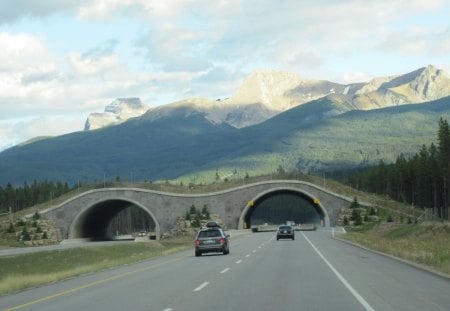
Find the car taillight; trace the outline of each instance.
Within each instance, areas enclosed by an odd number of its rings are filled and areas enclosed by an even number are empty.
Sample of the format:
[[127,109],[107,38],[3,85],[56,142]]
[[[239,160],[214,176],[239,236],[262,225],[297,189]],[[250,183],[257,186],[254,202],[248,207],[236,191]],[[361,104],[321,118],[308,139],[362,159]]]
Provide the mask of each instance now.
[[196,245],[200,245],[200,240],[197,239],[195,242]]
[[225,239],[224,238],[220,238],[219,241],[220,244],[224,244],[225,243]]

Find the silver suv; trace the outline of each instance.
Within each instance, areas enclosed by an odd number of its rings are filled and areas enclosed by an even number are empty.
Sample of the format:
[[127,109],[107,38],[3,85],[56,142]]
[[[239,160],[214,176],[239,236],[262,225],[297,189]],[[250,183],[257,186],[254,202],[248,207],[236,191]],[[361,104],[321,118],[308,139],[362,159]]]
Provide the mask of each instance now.
[[219,227],[208,227],[210,228],[203,229],[198,232],[196,236],[195,243],[195,256],[200,256],[204,253],[215,252],[221,252],[225,255],[229,254],[230,250],[229,245],[229,235],[226,235],[223,230]]

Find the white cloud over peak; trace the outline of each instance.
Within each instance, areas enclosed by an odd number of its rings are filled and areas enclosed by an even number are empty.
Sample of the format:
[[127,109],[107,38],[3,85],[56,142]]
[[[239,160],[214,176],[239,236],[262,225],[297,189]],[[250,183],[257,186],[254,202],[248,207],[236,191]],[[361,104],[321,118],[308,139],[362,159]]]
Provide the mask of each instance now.
[[12,34],[5,32],[0,32],[0,60],[1,58],[0,67],[0,71],[17,71],[18,68],[23,69],[31,66],[35,66],[40,64],[42,60],[47,62],[51,61],[51,57],[48,53],[45,43],[42,39],[36,36],[24,33]]
[[448,70],[450,66],[450,4],[443,0],[282,0],[95,0],[36,0],[0,1],[0,120],[23,117],[35,119],[67,115],[84,121],[88,113],[98,111],[117,97],[140,97],[144,103],[151,105],[163,104],[190,96],[215,98],[231,96],[240,81],[254,69],[276,69],[294,72],[305,78],[327,79],[342,83],[367,81],[375,76],[397,74],[431,64]]

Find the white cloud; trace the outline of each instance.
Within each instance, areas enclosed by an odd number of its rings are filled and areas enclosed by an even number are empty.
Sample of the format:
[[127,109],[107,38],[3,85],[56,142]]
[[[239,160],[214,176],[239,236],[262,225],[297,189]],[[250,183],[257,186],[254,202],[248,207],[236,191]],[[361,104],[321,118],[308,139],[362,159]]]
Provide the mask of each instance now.
[[13,119],[6,121],[0,121],[0,128],[0,151],[2,150],[24,142],[29,139],[38,136],[55,136],[64,134],[68,132],[73,132],[78,131],[83,128],[85,120],[77,116],[58,115],[60,116],[49,116],[33,118],[25,118]]
[[[259,0],[126,0],[68,1],[48,0],[36,1],[18,0],[14,4],[0,1],[0,22],[7,30],[0,32],[0,119],[22,116],[41,116],[80,113],[84,120],[89,112],[99,111],[117,97],[138,96],[147,104],[162,104],[189,96],[214,98],[230,96],[240,80],[254,69],[270,68],[293,71],[306,78],[323,78],[345,83],[371,80],[373,75],[399,73],[406,67],[410,70],[431,63],[449,69],[450,41],[449,6],[447,1],[442,0],[319,0],[285,0],[281,1]],[[79,25],[93,31],[86,32],[69,48],[63,44],[73,38],[65,33],[66,26],[74,33]],[[117,22],[117,33],[105,35],[104,30]],[[36,31],[30,26],[28,34],[24,30],[31,21],[41,27]],[[130,19],[135,24],[132,32],[127,27]],[[15,23],[20,24],[19,30],[14,29]],[[406,60],[414,59],[413,66]],[[399,58],[403,67],[398,69]]]
[[4,32],[0,32],[0,60],[1,58],[0,67],[0,71],[17,71],[17,69],[22,69],[27,68],[30,66],[37,66],[43,61],[49,62],[51,59],[46,49],[45,42],[39,38],[33,35],[22,33],[16,34],[12,34]]
[[[97,110],[110,102],[115,97],[121,97],[125,94],[132,96],[142,95],[143,91],[139,86],[146,87],[145,83],[150,79],[150,75],[144,72],[134,72],[121,62],[118,55],[110,48],[104,48],[90,49],[85,53],[73,52],[65,56],[52,55],[44,41],[40,38],[29,34],[13,34],[2,32],[0,36],[0,59],[5,60],[0,63],[0,100],[2,104],[1,108],[0,119],[15,118],[22,116],[30,116],[79,112],[84,113],[86,118],[88,113]],[[106,100],[100,107],[98,102],[99,98]]]
[[337,81],[344,84],[358,83],[362,82],[366,82],[370,81],[372,77],[367,73],[365,72],[348,72],[339,77],[338,77],[336,81]]
[[95,58],[87,57],[83,57],[81,53],[71,53],[68,58],[69,63],[73,67],[75,75],[79,78],[87,76],[100,76],[110,71],[112,71],[119,66],[119,60],[118,55],[112,54],[99,57]]
[[77,14],[80,18],[87,19],[110,19],[115,15],[126,15],[141,16],[141,18],[170,18],[178,15],[191,5],[195,5],[199,1],[187,0],[175,0],[159,1],[137,0],[98,0],[79,6]]

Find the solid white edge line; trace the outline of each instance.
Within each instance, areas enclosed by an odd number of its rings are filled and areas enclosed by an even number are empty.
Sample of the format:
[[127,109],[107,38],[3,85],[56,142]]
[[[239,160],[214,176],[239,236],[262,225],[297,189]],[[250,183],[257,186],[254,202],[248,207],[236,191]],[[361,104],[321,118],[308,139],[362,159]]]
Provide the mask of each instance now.
[[227,272],[231,269],[230,268],[226,268],[220,272],[222,274]]
[[321,253],[314,245],[306,236],[302,231],[301,233],[306,240],[321,258],[328,266],[338,278],[344,285],[360,303],[367,311],[374,311],[374,310],[366,300],[352,287],[349,283],[334,267]]
[[201,290],[207,286],[208,284],[209,286],[209,282],[205,282],[203,283],[192,291],[197,292]]

